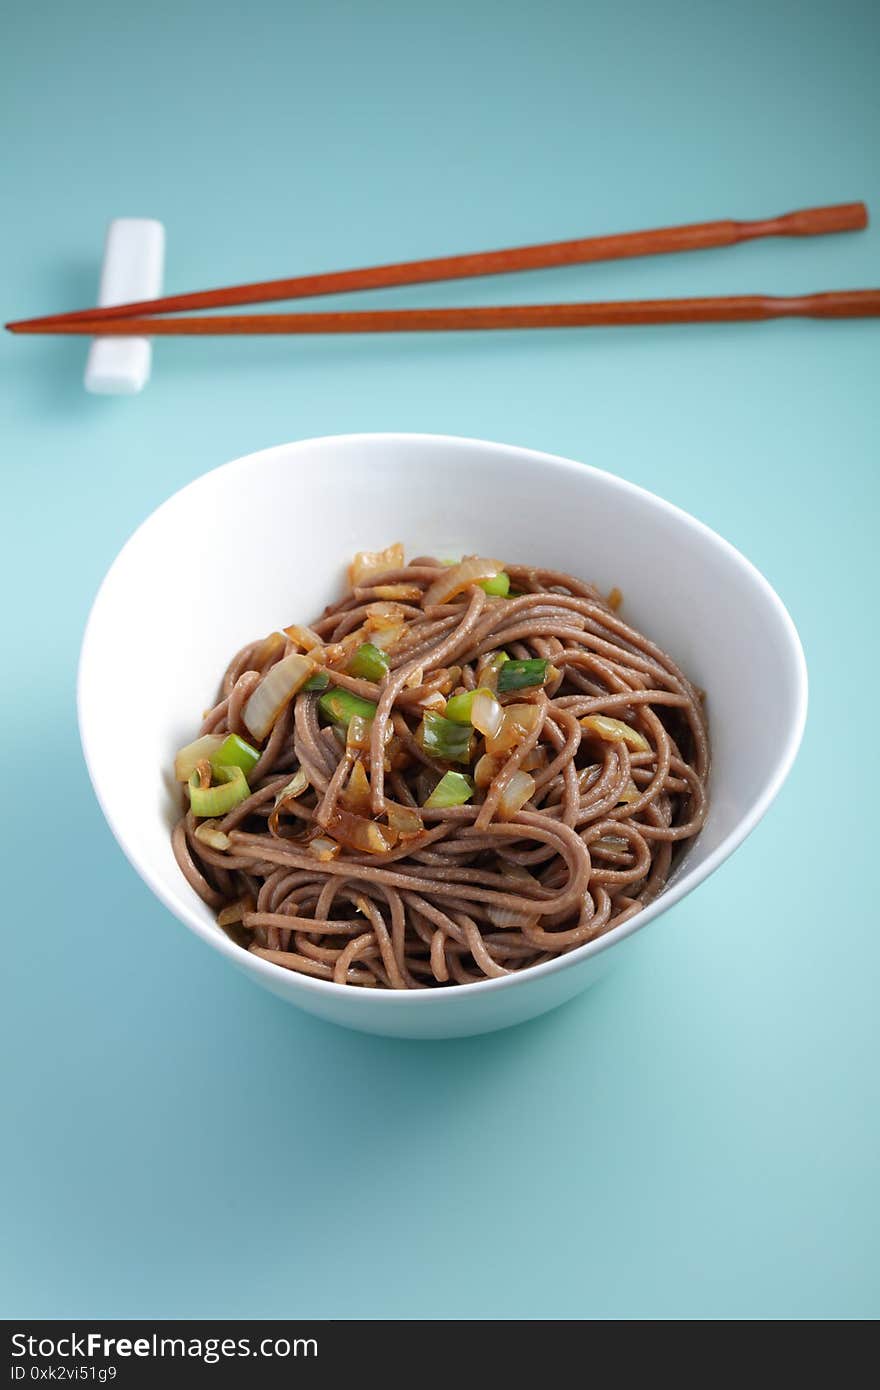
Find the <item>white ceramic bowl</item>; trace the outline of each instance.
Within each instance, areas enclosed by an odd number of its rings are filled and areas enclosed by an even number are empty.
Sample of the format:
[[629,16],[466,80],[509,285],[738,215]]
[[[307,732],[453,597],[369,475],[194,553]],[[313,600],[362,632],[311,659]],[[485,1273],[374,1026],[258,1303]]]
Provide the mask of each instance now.
[[[109,570],[92,608],[81,652],[78,697],[81,738],[96,796],[123,851],[160,900],[206,943],[271,992],[327,1020],[368,1032],[418,1038],[452,1037],[495,1030],[538,1015],[569,999],[598,978],[626,938],[644,929],[712,873],[757,824],[781,787],[799,747],[806,711],[808,678],[795,626],[772,587],[738,551],[688,514],[627,482],[585,464],[507,445],[443,436],[376,434],[309,439],[250,455],[210,472],[174,495],[139,527]],[[293,621],[307,622],[337,595],[351,553],[402,540],[408,553],[487,553],[564,570],[625,594],[625,616],[668,650],[707,694],[713,759],[708,822],[661,897],[623,927],[565,956],[507,978],[433,991],[362,991],[289,972],[243,951],[227,938],[177,869],[168,838],[179,807],[179,792],[168,776],[174,752],[191,738],[231,653],[251,638]],[[134,729],[140,753],[135,795],[128,760],[119,751],[130,746]]]

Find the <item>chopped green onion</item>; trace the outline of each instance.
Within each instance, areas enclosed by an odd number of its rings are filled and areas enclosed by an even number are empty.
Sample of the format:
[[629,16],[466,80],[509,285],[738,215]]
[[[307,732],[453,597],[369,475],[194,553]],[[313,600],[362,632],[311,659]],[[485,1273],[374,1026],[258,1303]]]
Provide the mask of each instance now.
[[226,767],[235,766],[240,767],[246,776],[253,770],[261,756],[260,752],[237,734],[230,734],[210,760],[215,771],[219,767]]
[[503,693],[518,689],[543,685],[546,681],[549,662],[545,659],[532,659],[528,660],[509,660],[504,662],[498,672],[497,688],[499,693]]
[[493,692],[484,686],[471,691],[467,691],[453,697],[447,701],[444,713],[447,719],[462,725],[470,724],[480,732],[491,735],[497,734],[502,718],[502,710]]
[[462,725],[434,712],[426,711],[417,736],[424,750],[441,759],[454,762],[469,763],[471,758],[471,746],[473,731],[470,725]]
[[447,771],[424,803],[425,808],[432,809],[444,809],[464,804],[472,797],[474,789],[471,779],[457,772]]
[[330,683],[330,679],[327,671],[319,671],[307,681],[302,688],[305,692],[321,691],[326,690]]
[[376,704],[360,697],[345,689],[337,688],[328,691],[319,698],[318,705],[320,712],[332,723],[346,730],[351,719],[355,715],[371,721],[376,711]]
[[251,794],[242,768],[236,765],[228,767],[219,766],[213,771],[217,780],[216,784],[209,787],[201,787],[198,772],[194,771],[189,778],[189,787],[191,807],[194,815],[201,818],[213,818],[225,815]]
[[479,586],[490,596],[507,596],[510,588],[510,577],[506,572],[501,571],[492,578],[480,582]]
[[372,643],[367,642],[360,645],[356,650],[347,670],[353,676],[378,683],[383,680],[389,668],[389,661],[385,652]]
[[445,717],[455,723],[464,725],[472,723],[471,718],[473,702],[479,690],[474,689],[451,697],[446,704]]

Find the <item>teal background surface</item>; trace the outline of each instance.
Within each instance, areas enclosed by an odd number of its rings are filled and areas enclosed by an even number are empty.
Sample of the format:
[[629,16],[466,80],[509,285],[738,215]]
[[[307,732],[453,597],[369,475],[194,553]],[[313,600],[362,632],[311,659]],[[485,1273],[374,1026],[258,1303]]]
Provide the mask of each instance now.
[[[862,1317],[880,1314],[877,859],[875,802],[879,323],[870,321],[319,341],[164,341],[156,347],[153,382],[137,399],[92,398],[82,391],[82,341],[2,339],[4,722],[3,1177],[0,1312],[26,1317]],[[75,660],[90,602],[116,550],[149,510],[198,473],[240,454],[297,437],[366,429],[438,431],[501,439],[588,460],[657,491],[724,533],[777,585],[802,633],[811,675],[811,713],[802,754],[774,810],[732,861],[645,937],[602,984],[558,1012],[508,1033],[445,1044],[402,1043],[333,1030],[257,990],[174,922],[127,865],[100,816],[82,763],[74,717]],[[759,216],[863,196],[880,219],[880,10],[864,3],[575,3],[267,3],[12,3],[3,6],[3,318],[93,303],[105,222],[114,215],[158,216],[168,227],[168,290],[719,216]],[[880,284],[880,228],[863,233],[361,296],[363,306],[815,290]]]

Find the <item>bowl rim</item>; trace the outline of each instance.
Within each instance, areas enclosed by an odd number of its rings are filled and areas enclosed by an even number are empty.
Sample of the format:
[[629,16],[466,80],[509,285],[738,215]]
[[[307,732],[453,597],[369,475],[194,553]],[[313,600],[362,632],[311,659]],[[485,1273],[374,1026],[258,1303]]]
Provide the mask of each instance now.
[[[523,446],[466,436],[409,431],[365,431],[308,437],[258,450],[212,468],[180,487],[147,515],[120,548],[97,590],[85,626],[77,669],[77,718],[84,759],[95,796],[116,841],[133,868],[170,913],[220,953],[269,984],[277,984],[282,976],[309,995],[362,1000],[366,1008],[433,1007],[452,999],[509,990],[550,976],[602,953],[646,927],[705,881],[747,838],[767,813],[789,774],[800,746],[807,717],[808,675],[804,652],[794,621],[773,586],[742,552],[697,517],[645,488],[595,465]],[[165,510],[173,507],[182,495],[209,485],[215,475],[241,472],[278,454],[317,445],[332,446],[378,440],[397,443],[437,443],[491,450],[502,449],[525,464],[597,477],[613,491],[638,497],[711,541],[756,583],[776,615],[785,638],[796,682],[794,716],[770,778],[745,815],[696,869],[687,870],[635,916],[608,933],[551,960],[512,974],[458,985],[448,990],[362,990],[289,970],[245,951],[215,926],[204,923],[185,903],[177,900],[140,856],[104,799],[96,774],[92,749],[95,736],[87,705],[93,643],[102,604],[126,555],[139,537]]]

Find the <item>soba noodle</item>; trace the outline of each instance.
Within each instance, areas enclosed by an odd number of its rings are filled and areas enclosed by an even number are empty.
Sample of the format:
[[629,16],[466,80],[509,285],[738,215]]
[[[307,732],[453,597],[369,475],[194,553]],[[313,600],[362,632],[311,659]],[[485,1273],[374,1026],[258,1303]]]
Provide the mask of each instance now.
[[552,570],[469,558],[452,567],[425,556],[406,564],[399,545],[375,555],[359,554],[350,570],[352,589],[310,628],[293,627],[242,647],[225,672],[218,702],[205,715],[198,741],[178,756],[178,776],[189,783],[191,803],[173,833],[174,853],[187,880],[240,945],[278,966],[342,984],[397,989],[447,986],[506,976],[575,949],[626,922],[662,891],[675,857],[704,824],[709,751],[702,696],[666,653],[618,617],[619,597]]

